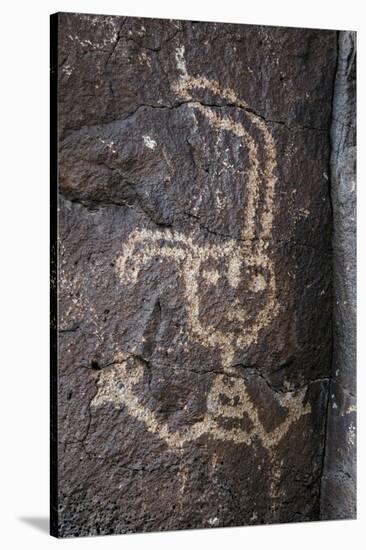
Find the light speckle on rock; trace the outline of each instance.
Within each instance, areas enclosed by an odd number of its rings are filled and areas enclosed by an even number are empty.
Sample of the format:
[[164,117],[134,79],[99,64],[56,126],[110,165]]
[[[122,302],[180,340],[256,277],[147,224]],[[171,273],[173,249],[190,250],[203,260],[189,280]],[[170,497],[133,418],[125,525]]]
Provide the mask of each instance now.
[[149,136],[144,134],[143,139],[145,146],[153,150],[154,150],[157,145],[157,142]]

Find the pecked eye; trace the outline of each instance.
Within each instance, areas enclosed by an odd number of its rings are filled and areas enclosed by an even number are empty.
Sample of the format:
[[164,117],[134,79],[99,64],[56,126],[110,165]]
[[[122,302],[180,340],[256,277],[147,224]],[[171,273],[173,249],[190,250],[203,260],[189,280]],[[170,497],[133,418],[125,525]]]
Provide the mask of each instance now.
[[234,256],[229,261],[227,269],[227,279],[231,288],[244,290],[254,293],[263,292],[267,287],[267,280],[266,271],[264,271],[258,266],[246,268],[245,267],[241,258]]
[[265,290],[267,286],[267,282],[263,274],[259,273],[255,273],[251,278],[248,286],[249,290],[256,293]]
[[215,269],[206,269],[202,271],[202,277],[206,282],[208,284],[212,284],[210,285],[216,286],[220,276],[219,272]]

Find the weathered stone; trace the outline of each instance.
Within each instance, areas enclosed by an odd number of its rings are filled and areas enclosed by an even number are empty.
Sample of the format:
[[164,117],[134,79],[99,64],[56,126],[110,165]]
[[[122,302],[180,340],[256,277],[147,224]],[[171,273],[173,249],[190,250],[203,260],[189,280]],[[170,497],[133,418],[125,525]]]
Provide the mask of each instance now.
[[298,521],[319,519],[326,411],[331,361],[332,331],[332,278],[329,134],[337,50],[337,32],[329,31],[69,14],[59,14],[58,21],[59,239],[58,288],[59,307],[58,388],[58,489],[55,495],[54,534],[69,536]]
[[356,517],[356,220],[356,32],[339,32],[338,63],[334,90],[333,113],[331,133],[332,143],[331,166],[333,216],[334,231],[333,240],[334,330],[333,363],[328,412],[326,452],[322,485],[321,512],[322,519],[348,519]]

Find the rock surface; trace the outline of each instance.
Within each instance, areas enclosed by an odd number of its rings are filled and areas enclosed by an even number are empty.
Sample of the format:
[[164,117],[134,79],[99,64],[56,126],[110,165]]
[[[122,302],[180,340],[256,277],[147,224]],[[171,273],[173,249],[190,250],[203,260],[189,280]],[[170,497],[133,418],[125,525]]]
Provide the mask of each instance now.
[[322,486],[321,515],[322,519],[348,519],[356,517],[356,32],[339,32],[339,42],[338,65],[334,93],[332,126],[331,131],[332,147],[331,162],[332,198],[334,225],[333,244],[334,332],[333,363],[328,414],[326,451]]
[[58,490],[54,497],[53,534],[72,536],[318,520],[332,345],[332,277],[329,137],[337,48],[337,32],[329,31],[69,14],[57,14],[58,44],[59,261],[58,266]]

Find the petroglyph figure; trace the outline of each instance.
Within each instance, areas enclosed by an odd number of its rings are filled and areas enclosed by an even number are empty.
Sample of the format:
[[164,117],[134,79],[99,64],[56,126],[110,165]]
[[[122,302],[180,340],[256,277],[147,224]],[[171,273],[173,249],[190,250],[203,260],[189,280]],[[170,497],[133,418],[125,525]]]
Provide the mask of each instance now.
[[[250,444],[257,437],[267,451],[276,446],[287,433],[291,425],[305,414],[310,412],[310,404],[304,406],[303,402],[306,389],[302,390],[293,395],[287,392],[277,397],[278,404],[288,410],[285,420],[271,432],[266,431],[259,417],[257,409],[249,396],[244,379],[238,378],[230,378],[223,374],[217,374],[207,396],[207,408],[203,419],[179,431],[172,431],[167,423],[160,421],[154,411],[142,405],[134,387],[143,380],[145,367],[142,361],[125,353],[119,353],[115,358],[116,363],[111,367],[101,371],[98,383],[98,391],[92,402],[92,407],[98,407],[111,402],[116,408],[126,407],[131,416],[144,423],[148,431],[156,435],[166,442],[172,450],[178,451],[188,442],[193,441],[206,434],[216,439],[238,443]],[[247,430],[239,428],[228,428],[223,426],[223,420],[232,419],[242,419],[245,414],[249,417],[251,427]],[[225,405],[221,400],[225,397]]]
[[[272,233],[274,198],[276,179],[276,151],[273,139],[263,119],[252,112],[244,102],[230,89],[220,87],[218,83],[202,76],[194,77],[188,75],[183,56],[184,51],[179,49],[177,53],[178,69],[182,75],[173,87],[176,94],[187,101],[191,108],[200,112],[213,129],[229,132],[241,140],[249,159],[246,177],[246,198],[240,239],[227,239],[224,243],[203,245],[196,242],[193,236],[172,229],[156,230],[139,229],[132,232],[124,244],[116,262],[116,271],[123,285],[138,285],[140,271],[150,268],[152,260],[157,258],[175,262],[183,281],[188,340],[217,351],[220,356],[224,374],[217,374],[208,393],[204,418],[184,430],[172,432],[167,424],[159,422],[154,412],[141,404],[133,388],[143,378],[144,366],[135,359],[131,365],[127,355],[119,354],[113,367],[101,373],[98,384],[98,392],[92,403],[95,407],[110,401],[117,406],[125,405],[132,416],[145,423],[148,430],[163,439],[174,450],[206,433],[217,439],[249,444],[254,437],[258,437],[266,449],[276,446],[294,422],[310,411],[310,405],[303,405],[304,391],[288,393],[273,398],[288,411],[286,419],[270,433],[266,432],[260,420],[255,405],[251,402],[244,379],[237,376],[230,378],[234,371],[232,364],[235,351],[244,349],[256,342],[261,331],[270,324],[278,313],[279,307],[276,290],[276,279],[273,264],[267,250]],[[225,316],[227,321],[233,321],[240,330],[225,331],[200,316],[200,301],[199,284],[216,285],[222,276],[234,290],[246,276],[248,289],[262,297],[257,313],[248,313],[242,303],[234,302]],[[246,126],[226,116],[219,116],[213,109],[193,100],[191,93],[203,89],[241,109],[247,120]],[[251,428],[247,429],[222,427],[222,419],[241,419],[246,413],[251,421]],[[220,270],[202,268],[209,261],[220,266]],[[229,404],[223,405],[221,396],[226,396]]]
[[[241,139],[243,146],[248,152],[249,158],[247,180],[247,197],[240,240],[229,239],[225,242],[217,245],[198,245],[189,235],[168,229],[151,231],[143,229],[132,232],[123,247],[121,255],[117,258],[116,267],[121,281],[128,284],[136,284],[141,270],[148,266],[150,261],[158,257],[176,262],[184,278],[187,324],[191,338],[204,346],[217,349],[221,356],[224,369],[229,367],[236,349],[243,349],[256,342],[260,331],[271,323],[278,311],[275,276],[272,263],[266,251],[271,234],[273,219],[273,203],[276,178],[275,174],[276,162],[275,146],[271,135],[262,119],[250,111],[244,110],[251,124],[258,130],[262,140],[261,144],[256,144],[252,136],[241,123],[235,122],[228,117],[220,117],[210,108],[193,101],[190,106],[203,114],[213,128],[226,131]],[[200,310],[198,290],[199,278],[202,266],[209,260],[220,264],[220,275],[213,270],[204,273],[207,283],[215,286],[219,276],[225,276],[231,288],[237,288],[242,277],[246,277],[248,287],[254,292],[263,292],[266,296],[264,306],[253,316],[248,316],[242,304],[234,303],[226,315],[229,320],[236,321],[241,330],[239,335],[232,332],[223,332],[208,322],[203,324],[200,318]],[[178,96],[190,99],[189,91],[198,88],[204,88],[236,105],[246,109],[246,105],[236,97],[232,90],[220,88],[217,83],[202,77],[193,78],[184,73],[181,78],[173,87]],[[259,167],[258,152],[259,145],[264,149],[264,165]],[[179,59],[182,66],[181,51],[179,49]],[[259,229],[255,232],[256,223]]]

